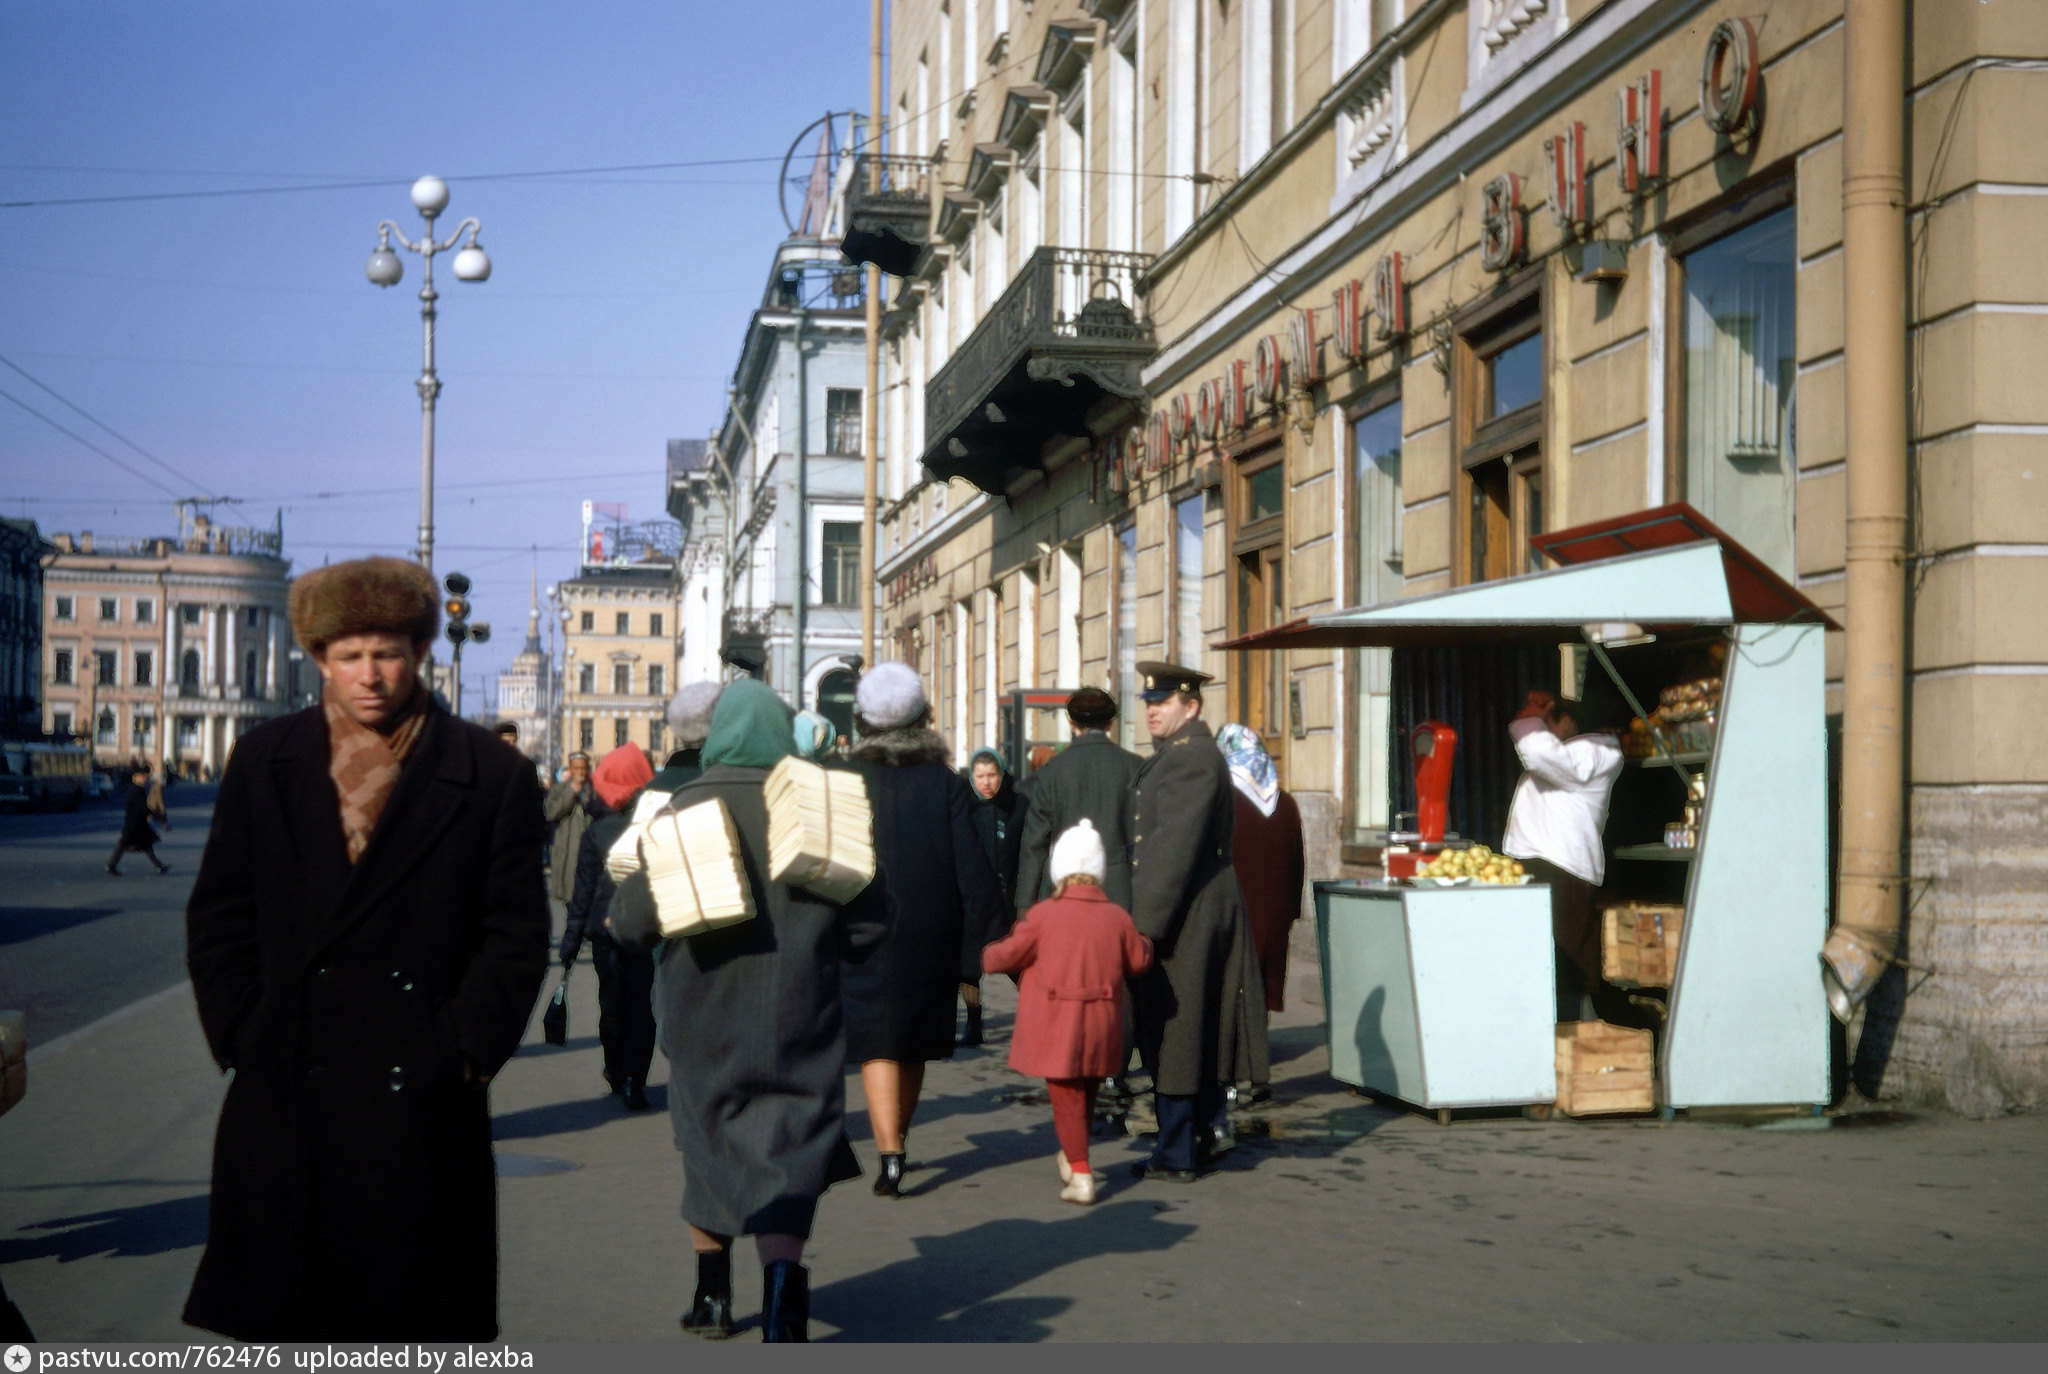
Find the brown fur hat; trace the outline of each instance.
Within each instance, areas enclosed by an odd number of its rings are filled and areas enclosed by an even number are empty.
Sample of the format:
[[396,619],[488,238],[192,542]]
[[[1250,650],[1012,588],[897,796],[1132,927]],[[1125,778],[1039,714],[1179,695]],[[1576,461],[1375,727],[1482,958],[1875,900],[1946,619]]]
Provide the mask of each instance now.
[[332,640],[353,634],[376,633],[406,634],[415,644],[433,641],[440,626],[440,598],[431,574],[417,562],[395,557],[368,557],[330,565],[296,577],[290,591],[289,608],[295,638],[310,653],[320,653]]

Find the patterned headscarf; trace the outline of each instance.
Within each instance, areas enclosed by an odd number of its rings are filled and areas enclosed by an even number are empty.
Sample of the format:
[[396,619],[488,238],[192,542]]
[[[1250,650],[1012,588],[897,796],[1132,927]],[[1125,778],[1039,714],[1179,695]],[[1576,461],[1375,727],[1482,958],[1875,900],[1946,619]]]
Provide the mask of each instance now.
[[1216,735],[1217,744],[1225,756],[1234,785],[1266,816],[1271,816],[1277,805],[1279,790],[1275,765],[1255,732],[1241,724],[1231,723],[1223,726]]

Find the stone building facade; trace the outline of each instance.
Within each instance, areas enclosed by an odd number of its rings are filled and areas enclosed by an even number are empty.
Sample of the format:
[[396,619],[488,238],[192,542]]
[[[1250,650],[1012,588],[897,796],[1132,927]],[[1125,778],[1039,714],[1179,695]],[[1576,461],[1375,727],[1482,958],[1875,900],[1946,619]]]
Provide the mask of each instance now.
[[294,647],[288,612],[289,569],[279,532],[216,527],[201,514],[185,519],[180,537],[124,541],[96,540],[91,532],[52,535],[56,551],[44,559],[43,729],[90,741],[97,762],[110,766],[138,758],[190,777],[217,777],[237,739],[254,725],[318,699],[318,669]]
[[41,707],[42,681],[43,558],[51,549],[32,519],[0,518],[0,738],[32,738],[43,730]]
[[[1530,535],[1685,500],[1841,620],[1849,453],[1844,327],[1844,7],[1841,0],[1793,0],[1763,8],[1711,0],[900,0],[893,6],[885,197],[853,173],[850,219],[892,197],[923,209],[917,264],[893,286],[884,322],[885,513],[878,566],[882,622],[894,655],[918,665],[956,750],[999,740],[998,698],[1020,686],[1108,685],[1128,704],[1138,658],[1182,659],[1215,674],[1207,715],[1259,730],[1309,822],[1311,877],[1362,872],[1399,792],[1390,738],[1398,664],[1385,652],[1219,652],[1219,640],[1305,615],[1532,570]],[[2041,1104],[2048,1088],[2048,736],[2025,727],[2048,701],[2048,620],[2037,609],[2048,572],[2048,391],[2030,382],[2048,360],[2048,273],[2016,246],[2048,230],[2048,163],[2022,131],[2048,88],[2048,11],[1925,0],[1909,7],[1910,58],[1897,84],[1906,111],[1911,478],[1909,968],[1895,968],[1873,1003],[1855,1072],[1867,1090],[1987,1112]],[[1842,634],[1829,634],[1829,712],[1841,710]]]
[[585,565],[576,577],[558,583],[558,594],[565,611],[565,653],[560,700],[560,744],[562,756],[581,750],[596,760],[614,748],[630,743],[647,750],[658,766],[671,748],[665,710],[675,687],[680,617],[680,585],[674,559],[648,554],[640,562]]

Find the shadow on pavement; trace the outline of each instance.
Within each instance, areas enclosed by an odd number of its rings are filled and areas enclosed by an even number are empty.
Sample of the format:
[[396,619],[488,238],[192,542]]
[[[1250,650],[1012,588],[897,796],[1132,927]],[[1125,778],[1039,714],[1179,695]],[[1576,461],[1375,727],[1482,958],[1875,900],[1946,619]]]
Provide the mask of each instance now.
[[594,1034],[583,1036],[569,1036],[561,1047],[543,1043],[523,1043],[515,1053],[514,1058],[535,1058],[559,1055],[601,1047],[600,1038]]
[[121,1257],[154,1255],[203,1245],[207,1238],[209,1194],[203,1192],[182,1198],[33,1223],[18,1229],[23,1232],[41,1232],[45,1234],[0,1240],[0,1266],[50,1256],[63,1263],[103,1254]]
[[0,907],[0,946],[15,944],[102,919],[124,914],[124,908]]
[[654,1085],[646,1089],[651,1111],[644,1113],[628,1113],[616,1096],[604,1094],[505,1113],[493,1118],[493,1139],[497,1141],[527,1139],[597,1129],[635,1115],[657,1115],[667,1111],[666,1085]]
[[[960,1115],[979,1115],[1003,1110],[1016,1104],[1020,1093],[1029,1093],[1035,1082],[1019,1078],[1012,1082],[994,1084],[971,1093],[927,1094],[919,1104],[911,1125],[912,1134],[936,1121]],[[873,1140],[866,1110],[850,1103],[845,1114],[849,1138],[856,1142]],[[849,1087],[858,1088],[858,1068],[849,1070]]]
[[1194,1232],[1195,1226],[1161,1220],[1150,1204],[1132,1202],[1101,1205],[1067,1220],[1052,1222],[1015,1218],[991,1221],[951,1235],[916,1237],[919,1256],[824,1286],[812,1294],[813,1317],[839,1328],[835,1341],[1040,1341],[1053,1334],[1048,1322],[1072,1306],[1072,1298],[1047,1296],[1001,1298],[1010,1289],[1072,1264],[1102,1255],[1164,1252]]

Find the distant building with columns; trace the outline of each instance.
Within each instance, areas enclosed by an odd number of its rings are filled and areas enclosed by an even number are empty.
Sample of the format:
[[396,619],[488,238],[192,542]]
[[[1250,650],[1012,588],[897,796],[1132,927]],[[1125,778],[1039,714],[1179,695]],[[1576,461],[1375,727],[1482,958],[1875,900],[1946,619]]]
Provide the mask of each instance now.
[[53,534],[43,569],[42,721],[45,732],[91,743],[97,763],[110,765],[138,759],[194,777],[217,776],[236,740],[258,723],[318,700],[318,670],[294,648],[288,613],[289,563],[282,555],[282,531],[222,528],[181,503],[179,536],[117,541],[96,539],[91,532]]

